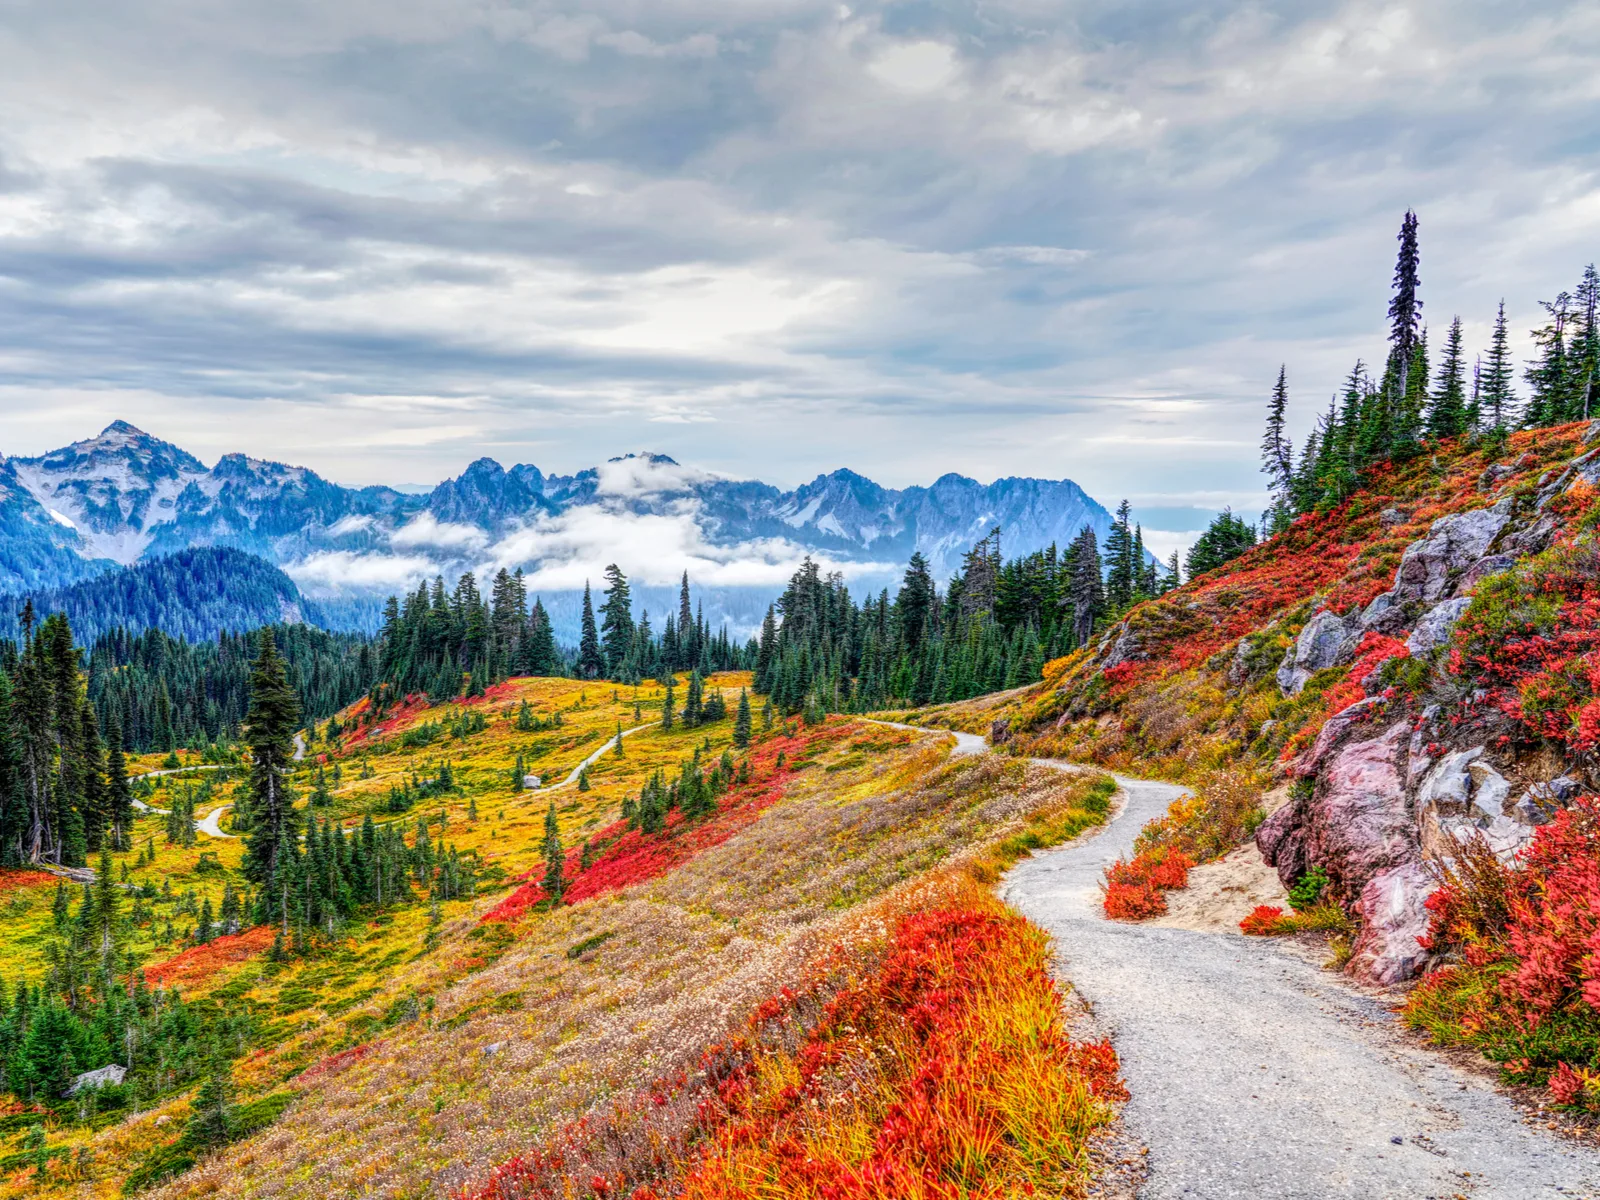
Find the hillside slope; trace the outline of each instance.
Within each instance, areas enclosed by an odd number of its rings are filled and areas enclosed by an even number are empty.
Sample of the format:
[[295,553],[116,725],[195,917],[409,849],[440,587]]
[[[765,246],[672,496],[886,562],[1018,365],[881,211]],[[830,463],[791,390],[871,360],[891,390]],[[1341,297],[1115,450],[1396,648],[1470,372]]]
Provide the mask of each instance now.
[[[1141,604],[1074,656],[1048,664],[1041,685],[927,715],[926,721],[988,731],[1016,753],[1086,760],[1188,782],[1200,793],[1145,831],[1139,848],[1169,848],[1204,861],[1251,837],[1287,887],[1324,876],[1321,898],[1341,907],[1355,926],[1346,969],[1366,983],[1395,984],[1447,965],[1425,993],[1434,1008],[1413,1018],[1439,1036],[1471,1043],[1507,1063],[1508,1078],[1535,1083],[1572,1071],[1600,1071],[1584,931],[1599,927],[1579,883],[1550,874],[1557,841],[1569,865],[1594,873],[1600,854],[1592,835],[1595,752],[1600,734],[1600,431],[1600,422],[1516,433],[1499,452],[1458,444],[1372,473],[1366,489],[1335,510],[1301,517],[1286,532],[1160,599]],[[1265,792],[1287,782],[1286,802],[1267,815]]]
[[[389,1195],[638,1194],[750,1195],[869,1175],[885,1199],[957,1169],[988,1195],[1079,1192],[1095,1168],[1090,1143],[1122,1095],[1110,1047],[1071,1040],[1040,934],[995,901],[987,886],[1018,855],[1096,824],[1108,812],[1108,783],[993,757],[949,761],[948,738],[839,719],[758,727],[740,750],[733,718],[661,728],[662,689],[518,677],[473,700],[431,707],[418,697],[374,716],[364,700],[310,735],[297,778],[307,863],[269,925],[248,926],[252,897],[230,808],[244,794],[237,765],[197,766],[146,778],[133,849],[111,857],[132,888],[123,952],[144,963],[127,1010],[120,981],[103,1002],[82,991],[92,1021],[61,1067],[37,1017],[0,1019],[0,1032],[31,1030],[5,1046],[16,1102],[0,1113],[6,1168],[0,1196]],[[0,877],[9,917],[0,934],[12,1014],[55,1003],[64,935],[95,911],[35,872]],[[133,1072],[89,1096],[62,1097],[70,1072],[119,1060],[96,1038],[124,1020],[134,1032]],[[748,674],[711,678],[734,708]],[[381,900],[351,904],[347,889],[376,882]],[[551,848],[562,866],[562,896],[551,903]],[[160,767],[157,755],[132,761],[135,774]],[[825,1099],[830,1125],[810,1115]]]

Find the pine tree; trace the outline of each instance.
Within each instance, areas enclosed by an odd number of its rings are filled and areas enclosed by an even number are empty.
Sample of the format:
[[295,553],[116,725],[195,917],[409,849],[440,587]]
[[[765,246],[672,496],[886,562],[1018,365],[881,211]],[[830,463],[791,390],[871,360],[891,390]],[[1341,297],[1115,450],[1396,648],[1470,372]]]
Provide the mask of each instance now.
[[669,673],[666,678],[660,720],[662,730],[668,732],[673,729],[676,718],[674,707],[674,690],[675,677]]
[[1502,433],[1515,422],[1517,415],[1517,401],[1512,389],[1514,370],[1511,359],[1504,300],[1499,306],[1489,352],[1482,371],[1480,403],[1483,420],[1490,430]]
[[[132,795],[122,743],[121,725],[113,720],[109,728],[106,749],[106,792],[110,824],[110,844],[113,849],[123,851],[129,849],[132,823]],[[3,772],[3,749],[0,749],[0,772]],[[0,721],[4,711],[0,710]]]
[[623,678],[634,647],[635,627],[631,611],[631,593],[626,577],[614,562],[605,568],[605,577],[608,585],[604,595],[602,631],[606,673],[613,679]]
[[1120,613],[1133,602],[1136,576],[1130,505],[1125,498],[1119,504],[1114,521],[1105,539],[1104,558],[1106,568],[1105,587],[1105,603],[1113,613]]
[[1250,549],[1255,543],[1254,532],[1248,522],[1232,514],[1231,509],[1225,509],[1210,524],[1188,552],[1185,565],[1191,579],[1207,571],[1215,569]]
[[625,753],[623,739],[623,731],[621,721],[617,720],[616,727],[614,753],[616,757],[621,758],[625,757]]
[[1466,431],[1468,414],[1464,383],[1464,358],[1462,324],[1458,316],[1453,318],[1429,403],[1427,423],[1429,437],[1436,441],[1458,437]]
[[1388,310],[1391,349],[1385,389],[1393,405],[1402,398],[1411,375],[1412,359],[1420,337],[1422,301],[1418,298],[1420,253],[1417,215],[1407,209],[1397,239],[1400,244],[1393,282],[1394,292]]
[[553,800],[549,804],[545,820],[543,849],[545,861],[545,873],[540,885],[552,908],[560,905],[567,889],[564,875],[565,857],[560,840],[559,827]]
[[751,710],[748,695],[742,687],[735,721],[732,742],[735,747],[742,750],[748,748],[751,740],[752,726]]
[[1075,540],[1073,551],[1073,565],[1068,591],[1068,599],[1072,612],[1072,625],[1075,645],[1082,645],[1087,642],[1105,607],[1105,601],[1098,544],[1092,529],[1085,525]]
[[1293,445],[1285,430],[1285,420],[1288,400],[1286,378],[1286,365],[1282,365],[1269,404],[1267,421],[1262,443],[1262,471],[1267,475],[1270,488],[1279,503],[1287,505],[1293,477]]
[[589,584],[586,580],[582,605],[581,628],[578,663],[578,674],[580,678],[589,679],[597,678],[604,673],[605,663],[599,640]]
[[252,823],[243,869],[247,878],[260,885],[271,881],[285,850],[293,856],[293,798],[287,778],[293,764],[293,736],[299,721],[299,706],[293,689],[289,685],[270,627],[259,632],[259,651],[252,667],[250,705],[246,720],[246,735],[252,757],[248,789]]
[[214,1148],[224,1146],[233,1139],[237,1115],[233,1103],[234,1089],[231,1065],[221,1053],[213,1050],[208,1074],[192,1102],[184,1139],[195,1148]]

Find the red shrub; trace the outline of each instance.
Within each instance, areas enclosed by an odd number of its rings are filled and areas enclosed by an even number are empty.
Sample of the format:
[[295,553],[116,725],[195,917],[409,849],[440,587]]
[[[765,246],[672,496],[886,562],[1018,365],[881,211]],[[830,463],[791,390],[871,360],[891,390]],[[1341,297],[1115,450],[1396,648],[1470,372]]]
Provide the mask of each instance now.
[[1240,923],[1240,929],[1245,935],[1260,936],[1268,936],[1277,932],[1277,922],[1284,914],[1282,907],[1262,905],[1257,907],[1245,918]]
[[1136,883],[1109,883],[1104,888],[1103,907],[1106,916],[1112,919],[1134,921],[1148,919],[1165,914],[1168,908],[1164,895],[1147,881]]
[[1141,920],[1165,914],[1168,906],[1162,893],[1166,890],[1186,887],[1188,871],[1196,864],[1187,854],[1175,848],[1159,846],[1138,853],[1131,862],[1119,859],[1105,869],[1103,907],[1108,918],[1120,920]]
[[150,983],[160,985],[192,985],[203,980],[221,968],[241,962],[267,949],[274,941],[274,927],[263,925],[248,929],[238,934],[218,937],[206,944],[193,947],[163,962],[144,968],[144,974]]

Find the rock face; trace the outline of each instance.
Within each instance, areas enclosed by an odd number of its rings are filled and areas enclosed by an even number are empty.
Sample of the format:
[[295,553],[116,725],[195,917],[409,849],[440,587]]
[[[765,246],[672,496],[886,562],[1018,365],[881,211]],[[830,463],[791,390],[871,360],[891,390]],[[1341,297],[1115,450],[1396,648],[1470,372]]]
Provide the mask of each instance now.
[[1374,875],[1363,889],[1354,909],[1364,923],[1348,968],[1357,978],[1379,985],[1391,985],[1408,979],[1420,972],[1429,956],[1419,942],[1428,932],[1429,914],[1424,904],[1436,885],[1418,862],[1409,861]]
[[1277,681],[1281,690],[1287,695],[1297,695],[1316,672],[1351,661],[1361,632],[1332,611],[1324,610],[1312,617],[1289,650],[1278,670]]
[[122,1084],[127,1069],[117,1064],[111,1064],[104,1067],[77,1075],[67,1089],[65,1094],[70,1097],[78,1094],[82,1091]]
[[1458,578],[1471,564],[1484,557],[1490,546],[1509,521],[1509,516],[1497,507],[1445,516],[1434,522],[1427,537],[1411,544],[1404,552],[1393,591],[1396,600],[1404,604],[1418,602],[1433,603],[1446,596]]
[[1408,651],[1413,656],[1423,656],[1447,643],[1456,625],[1471,603],[1471,597],[1462,596],[1446,600],[1429,610],[1418,622],[1407,640]]

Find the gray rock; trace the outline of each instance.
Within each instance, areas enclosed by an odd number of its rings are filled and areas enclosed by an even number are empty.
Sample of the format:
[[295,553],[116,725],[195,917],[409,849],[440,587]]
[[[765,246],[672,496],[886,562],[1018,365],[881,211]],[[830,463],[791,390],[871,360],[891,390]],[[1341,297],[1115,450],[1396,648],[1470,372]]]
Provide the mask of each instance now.
[[1564,806],[1582,790],[1580,783],[1571,777],[1564,775],[1552,780],[1533,784],[1526,791],[1508,810],[1508,815],[1525,826],[1535,827],[1549,823]]
[[83,1091],[118,1085],[123,1082],[127,1068],[113,1063],[98,1069],[82,1073],[76,1076],[65,1092],[66,1096],[74,1096]]
[[1586,445],[1590,444],[1600,439],[1600,418],[1590,422],[1583,436],[1582,443]]
[[1396,508],[1391,507],[1381,511],[1379,518],[1381,528],[1388,529],[1404,523],[1408,518],[1407,514]]
[[1483,557],[1510,519],[1508,514],[1492,509],[1479,509],[1440,517],[1432,526],[1428,535],[1407,547],[1397,571],[1394,592],[1396,601],[1404,605],[1417,602],[1434,603],[1446,595],[1455,579],[1471,565]]
[[1486,494],[1491,491],[1506,477],[1513,473],[1514,469],[1510,464],[1495,464],[1486,468],[1479,478],[1477,485],[1479,492]]
[[1359,640],[1359,630],[1326,608],[1317,613],[1301,631],[1277,672],[1277,684],[1286,695],[1298,694],[1312,676],[1318,672],[1350,661]]
[[1466,815],[1471,803],[1473,784],[1470,768],[1484,752],[1482,746],[1467,750],[1453,752],[1444,756],[1427,772],[1416,792],[1415,803],[1419,813],[1430,807],[1443,814]]
[[504,1046],[505,1042],[496,1042],[484,1045],[481,1049],[482,1054],[489,1057],[496,1055]]
[[1388,634],[1399,632],[1405,623],[1405,611],[1397,602],[1393,591],[1382,593],[1373,599],[1360,616],[1358,623],[1363,632],[1372,631]]
[[1471,603],[1471,597],[1457,597],[1442,602],[1431,609],[1421,618],[1407,640],[1407,647],[1411,655],[1420,657],[1428,654],[1438,647],[1445,645],[1459,620]]
[[1466,595],[1483,579],[1510,569],[1515,565],[1516,560],[1514,556],[1503,554],[1494,554],[1480,559],[1469,567],[1458,582],[1457,591],[1459,595]]
[[541,786],[541,777],[533,774],[528,774],[523,776],[523,787],[528,790],[538,790]]
[[1147,657],[1140,645],[1137,637],[1125,621],[1118,631],[1115,642],[1111,646],[1109,652],[1102,665],[1102,669],[1109,669],[1127,662],[1144,661]]
[[1511,788],[1509,783],[1492,765],[1477,759],[1466,768],[1473,784],[1471,803],[1472,814],[1484,827],[1505,815],[1506,804]]

